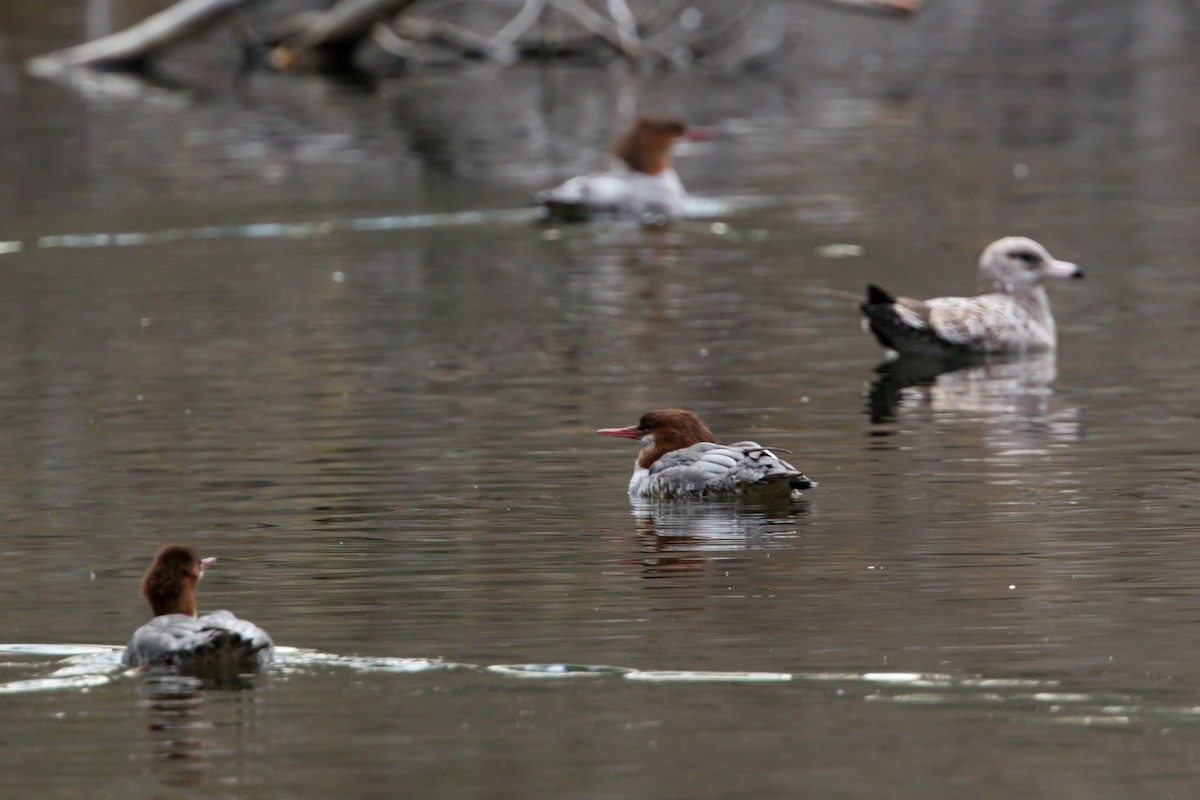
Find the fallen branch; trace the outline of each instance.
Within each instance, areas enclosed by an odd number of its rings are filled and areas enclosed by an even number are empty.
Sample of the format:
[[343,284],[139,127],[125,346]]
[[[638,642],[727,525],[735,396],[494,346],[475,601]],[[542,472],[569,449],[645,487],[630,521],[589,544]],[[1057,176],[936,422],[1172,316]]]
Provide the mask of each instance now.
[[[523,57],[543,58],[594,53],[607,47],[634,64],[688,64],[702,59],[731,68],[755,68],[774,61],[795,44],[789,17],[781,10],[799,1],[846,11],[908,16],[918,13],[924,0],[714,0],[512,0],[507,6],[516,10],[510,18],[495,16],[496,0],[337,0],[329,10],[297,12],[280,20],[260,38],[241,17],[234,18],[233,35],[242,44],[247,67],[265,62],[281,71],[371,74],[362,64],[378,53],[394,61],[418,64],[430,49],[416,46],[429,42],[469,58],[480,58],[506,64]],[[201,34],[235,12],[242,11],[261,0],[179,0],[174,5],[118,33],[31,59],[26,66],[31,75],[69,80],[86,92],[128,95],[134,90],[128,85],[95,80],[93,75],[118,73],[151,84],[153,59],[182,41]],[[488,6],[496,32],[465,27],[486,14],[449,12],[450,6]],[[762,9],[780,10],[780,25],[762,23]]]
[[103,68],[142,71],[148,59],[180,41],[208,29],[232,12],[246,7],[259,0],[183,0],[175,5],[117,33],[80,45],[33,58],[26,64],[29,73],[38,77],[54,77],[74,68]]
[[848,11],[854,11],[872,13],[879,13],[900,16],[909,16],[915,14],[920,10],[923,0],[807,0],[808,2]]
[[690,5],[690,0],[660,0],[641,14],[638,19],[638,28],[642,31],[644,36],[655,34],[660,29],[677,21],[679,17]]
[[444,21],[419,17],[406,16],[399,19],[390,27],[390,31],[403,40],[433,43],[452,48],[471,58],[482,58],[506,63],[515,60],[515,54],[511,47],[503,44],[497,45],[494,40],[475,33],[465,28]]
[[[393,24],[393,30],[401,37],[417,41],[435,43],[454,48],[471,57],[481,57],[505,63],[515,61],[517,56],[561,52],[576,52],[586,40],[551,42],[540,40],[535,47],[522,40],[550,8],[556,10],[600,42],[610,47],[632,62],[641,62],[648,52],[664,60],[671,60],[669,54],[661,48],[646,43],[639,38],[635,18],[623,0],[608,0],[609,18],[589,6],[581,0],[525,0],[516,14],[495,34],[489,38],[457,25],[428,17],[400,16]],[[428,3],[421,10],[431,12],[452,3],[444,0],[440,3]]]
[[628,52],[640,53],[642,48],[638,32],[637,20],[624,0],[608,0],[607,4],[610,17],[615,25],[616,34],[621,43],[623,51]]
[[541,18],[547,0],[526,0],[517,14],[499,31],[493,36],[490,43],[492,47],[511,51],[513,44],[523,35]]
[[386,21],[408,7],[414,4],[417,0],[342,0],[335,7],[319,15],[289,44],[301,49],[315,49],[327,47],[352,46],[369,36],[376,23]]
[[615,24],[593,10],[580,0],[549,0],[551,5],[569,16],[583,28],[611,46],[630,61],[637,62],[643,58],[643,45],[636,37],[631,43],[626,34]]
[[407,66],[421,66],[424,61],[417,49],[410,41],[399,36],[391,26],[382,23],[377,25],[372,29],[371,40],[383,53]]

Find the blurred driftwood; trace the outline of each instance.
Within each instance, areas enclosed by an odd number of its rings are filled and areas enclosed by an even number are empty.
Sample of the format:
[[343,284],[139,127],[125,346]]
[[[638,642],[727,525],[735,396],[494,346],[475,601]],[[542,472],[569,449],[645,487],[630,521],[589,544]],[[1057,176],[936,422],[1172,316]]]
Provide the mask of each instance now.
[[27,64],[30,74],[43,77],[55,76],[74,68],[94,68],[138,71],[143,70],[149,59],[175,44],[208,30],[233,12],[244,8],[259,0],[183,0],[173,6],[149,17],[137,24],[120,32],[80,45],[34,58]]
[[[512,4],[517,10],[492,33],[438,17],[450,6],[484,6],[483,0],[417,0],[388,26],[387,37],[399,57],[415,52],[401,43],[438,45],[468,58],[482,58],[506,63],[521,57],[556,57],[561,55],[612,52],[635,64],[676,67],[700,61],[719,53],[725,68],[757,68],[791,49],[797,38],[789,25],[772,25],[758,43],[745,46],[762,14],[792,4],[775,0],[642,0],[636,4],[625,0],[525,0]],[[923,0],[803,0],[803,2],[854,12],[865,12],[901,17],[917,13]],[[503,4],[487,0],[494,8]]]
[[924,0],[807,0],[807,2],[843,10],[904,16],[912,15],[918,12]]
[[[232,29],[243,46],[246,66],[262,65],[283,72],[339,73],[361,71],[363,54],[369,51],[395,66],[381,74],[421,64],[433,54],[439,62],[467,57],[506,65],[524,57],[556,58],[568,55],[616,56],[641,67],[680,67],[703,61],[725,71],[753,69],[775,62],[796,43],[789,6],[801,2],[851,11],[907,16],[918,12],[921,0],[607,0],[339,0],[325,11],[302,11],[281,18],[260,34],[239,14]],[[125,30],[94,41],[34,58],[27,67],[32,75],[69,80],[79,86],[79,70],[126,73],[134,80],[148,77],[149,65],[171,47],[204,33],[232,14],[255,4],[259,0],[183,0]],[[105,85],[83,76],[89,87]]]
[[457,50],[466,57],[487,59],[499,62],[509,62],[516,59],[517,54],[511,45],[498,37],[487,37],[449,22],[417,16],[403,16],[390,25],[378,25],[377,33],[382,36],[386,32],[407,43],[426,42],[445,46]]
[[273,27],[259,45],[268,52],[267,64],[281,71],[313,71],[320,72],[352,70],[354,53],[364,41],[371,37],[376,26],[395,17],[408,7],[413,5],[417,0],[341,0],[328,10],[321,12],[302,12],[287,18]]

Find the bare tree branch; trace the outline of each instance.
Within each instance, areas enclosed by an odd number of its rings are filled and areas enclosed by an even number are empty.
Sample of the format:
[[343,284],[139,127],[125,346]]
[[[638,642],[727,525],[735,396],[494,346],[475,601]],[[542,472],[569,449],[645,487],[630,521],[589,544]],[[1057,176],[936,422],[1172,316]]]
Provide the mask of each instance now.
[[650,38],[661,29],[678,20],[679,16],[690,4],[690,0],[660,0],[639,15],[637,22],[637,27],[642,33],[643,38]]
[[[587,52],[598,46],[609,47],[631,62],[684,64],[701,58],[745,68],[775,60],[796,42],[785,8],[800,2],[851,11],[910,16],[919,10],[925,0],[636,0],[402,0],[337,0],[328,11],[305,11],[284,18],[261,38],[240,14],[234,21],[234,36],[240,40],[249,62],[262,60],[282,71],[354,71],[362,68],[357,60],[362,43],[372,41],[379,52],[416,63],[422,54],[410,42],[434,43],[469,57],[509,63],[520,57]],[[173,6],[125,30],[97,40],[30,59],[26,69],[35,76],[61,78],[71,71],[104,68],[138,75],[147,81],[150,60],[179,42],[196,35],[261,0],[178,0]],[[517,10],[490,35],[444,18],[451,6],[468,6],[492,13],[476,15],[469,8],[466,19],[494,19],[497,7]],[[568,24],[556,34],[530,32],[535,25],[548,19]],[[783,18],[778,27],[759,16],[764,8],[778,10]],[[105,83],[83,78],[75,84],[94,92]],[[112,94],[129,94],[113,82]]]
[[543,13],[547,0],[526,0],[517,14],[499,31],[492,38],[491,43],[493,47],[511,49],[514,43],[531,27],[536,23]]
[[380,50],[392,57],[401,61],[412,64],[419,64],[422,60],[416,49],[409,40],[398,35],[391,25],[379,23],[372,29],[371,40]]
[[491,39],[459,26],[440,20],[410,16],[403,16],[394,22],[392,28],[396,35],[406,40],[429,42],[451,47],[470,57],[477,58],[484,58],[505,63],[515,60],[515,54],[511,47],[497,47]]
[[243,8],[259,0],[180,0],[182,1],[120,32],[80,45],[33,58],[26,64],[30,74],[41,77],[53,77],[71,68],[97,66],[137,68],[148,58],[182,40],[208,29],[232,12]]
[[617,34],[622,41],[623,49],[629,52],[641,53],[642,49],[637,27],[637,20],[624,0],[608,0],[607,4],[609,13],[613,20]]
[[635,47],[630,47],[617,26],[593,10],[580,0],[549,0],[550,4],[569,16],[585,29],[603,40],[631,61],[637,62],[641,60],[644,54],[640,41],[635,43]]
[[385,21],[416,2],[416,0],[342,0],[332,8],[322,14],[290,45],[305,49],[354,44],[367,37],[376,23]]
[[843,10],[887,14],[902,16],[909,16],[918,12],[924,0],[806,0],[806,2],[814,3]]

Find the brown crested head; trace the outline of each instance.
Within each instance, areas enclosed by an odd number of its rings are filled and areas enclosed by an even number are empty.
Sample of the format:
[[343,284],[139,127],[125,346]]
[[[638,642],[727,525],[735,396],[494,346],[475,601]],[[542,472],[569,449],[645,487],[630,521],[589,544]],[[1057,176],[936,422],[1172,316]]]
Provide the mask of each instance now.
[[632,170],[651,175],[660,174],[671,167],[670,150],[675,141],[687,132],[687,126],[681,119],[671,117],[640,116],[629,129],[616,142],[613,153]]
[[637,425],[624,428],[602,429],[597,432],[602,435],[641,440],[647,443],[640,453],[636,463],[640,466],[647,469],[664,454],[702,442],[720,443],[719,441],[696,414],[686,409],[669,408],[647,412],[641,417]]
[[141,591],[157,617],[166,614],[182,614],[196,617],[195,589],[204,571],[215,559],[202,559],[196,549],[187,545],[167,544],[160,549],[142,578]]

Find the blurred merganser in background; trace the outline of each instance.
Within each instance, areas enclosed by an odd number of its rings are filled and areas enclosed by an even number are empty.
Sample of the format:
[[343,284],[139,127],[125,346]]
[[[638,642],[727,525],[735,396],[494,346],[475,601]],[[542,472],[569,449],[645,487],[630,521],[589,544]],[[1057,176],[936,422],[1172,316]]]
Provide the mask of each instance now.
[[207,567],[215,563],[216,558],[201,558],[197,550],[190,546],[171,544],[160,549],[142,579],[141,590],[156,617],[136,630],[122,657],[123,664],[130,667],[162,666],[197,675],[228,675],[265,669],[273,660],[273,642],[267,633],[252,623],[223,610],[197,617],[195,590]]
[[755,442],[746,441],[722,445],[697,415],[687,409],[669,408],[645,413],[635,426],[597,430],[600,435],[640,440],[645,446],[638,455],[628,489],[630,497],[654,499],[692,498],[788,498],[797,492],[817,485],[796,468]]
[[973,297],[941,297],[923,301],[905,297],[894,297],[873,284],[868,286],[866,302],[860,305],[866,325],[883,346],[902,355],[937,358],[1004,353],[1014,354],[1053,350],[1057,343],[1056,327],[1045,288],[1041,285],[1043,278],[1083,278],[1084,272],[1077,264],[1054,259],[1042,245],[1026,237],[1005,237],[991,244],[983,251],[978,268],[980,295]]
[[645,223],[660,224],[681,216],[688,196],[671,163],[671,148],[683,136],[696,141],[713,137],[710,129],[697,129],[690,132],[683,121],[674,117],[640,116],[617,140],[612,151],[618,162],[611,170],[571,178],[558,187],[535,194],[535,201],[546,208],[552,218],[572,222],[585,221],[598,217],[630,219]]

